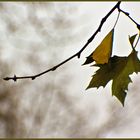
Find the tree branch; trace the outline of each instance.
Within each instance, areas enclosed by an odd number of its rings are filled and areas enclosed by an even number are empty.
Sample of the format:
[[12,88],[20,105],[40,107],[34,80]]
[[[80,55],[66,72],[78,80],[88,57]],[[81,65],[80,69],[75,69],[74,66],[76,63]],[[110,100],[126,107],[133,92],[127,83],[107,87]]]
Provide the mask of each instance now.
[[121,7],[118,7],[118,11],[119,11],[126,15],[132,22],[136,24],[137,27],[140,31],[140,24],[139,24],[130,16],[128,12],[126,12],[121,9],[119,8]]
[[113,13],[115,9],[119,9],[121,1],[118,1],[116,5],[111,9],[107,15],[103,18],[102,19],[99,26],[93,35],[88,39],[86,44],[80,49],[82,50],[80,50],[76,53],[62,62],[55,66],[45,71],[35,75],[27,76],[23,76],[19,77],[15,75],[12,77],[6,77],[2,79],[7,80],[12,80],[17,81],[17,79],[31,79],[33,80],[38,77],[42,75],[51,71],[53,71],[57,69],[59,67],[72,59],[76,57],[80,58],[81,54],[85,49],[93,40],[97,34],[99,32],[100,32],[103,25],[109,16]]

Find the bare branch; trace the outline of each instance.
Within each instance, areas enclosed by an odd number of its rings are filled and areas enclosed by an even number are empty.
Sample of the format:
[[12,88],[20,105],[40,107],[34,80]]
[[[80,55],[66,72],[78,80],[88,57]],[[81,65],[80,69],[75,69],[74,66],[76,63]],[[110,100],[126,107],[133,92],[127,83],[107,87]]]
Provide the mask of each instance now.
[[119,6],[118,9],[118,10],[127,16],[132,22],[136,24],[137,28],[140,29],[140,25],[131,17],[129,13],[124,11],[122,9],[121,10]]
[[109,11],[107,15],[103,18],[102,19],[99,26],[93,35],[88,39],[86,44],[81,48],[81,50],[65,60],[57,65],[53,67],[38,74],[29,76],[23,76],[19,77],[15,75],[13,76],[15,77],[8,77],[2,78],[7,81],[10,80],[14,80],[16,83],[17,79],[31,79],[33,80],[38,77],[45,74],[45,73],[49,73],[48,72],[56,70],[56,69],[67,62],[76,57],[80,58],[81,54],[85,49],[93,40],[97,34],[99,32],[100,32],[103,25],[109,16],[113,13],[115,9],[119,9],[121,1],[118,1],[116,5]]

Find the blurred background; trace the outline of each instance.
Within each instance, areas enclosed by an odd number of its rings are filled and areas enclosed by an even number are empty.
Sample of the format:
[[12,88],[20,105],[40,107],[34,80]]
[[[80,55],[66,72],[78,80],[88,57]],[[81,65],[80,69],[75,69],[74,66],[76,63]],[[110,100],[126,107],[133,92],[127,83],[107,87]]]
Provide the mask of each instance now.
[[[112,137],[116,138],[121,137],[140,137],[140,92],[140,88],[139,84],[140,80],[140,75],[133,74],[131,76],[133,83],[129,84],[128,93],[125,102],[125,107],[123,107],[117,99],[111,95],[111,82],[109,82],[105,88],[100,87],[99,89],[94,88],[87,90],[85,90],[91,79],[91,77],[97,69],[89,66],[82,66],[87,57],[99,44],[104,37],[113,27],[117,17],[117,10],[111,15],[103,26],[101,32],[97,35],[93,41],[82,54],[80,59],[75,58],[59,68],[55,72],[50,72],[34,80],[19,80],[16,82],[3,80],[4,77],[16,75],[19,76],[31,75],[39,73],[61,62],[81,49],[82,47],[99,26],[101,20],[117,2],[0,2],[0,66],[1,64],[0,76],[0,137],[23,138],[31,138],[35,137],[42,138],[95,138]],[[115,31],[113,51],[113,55],[126,56],[131,52],[131,47],[128,40],[128,35],[133,35],[138,32],[135,24],[122,14],[121,14]],[[122,2],[121,7],[124,11],[129,12],[132,17],[140,24],[140,2]],[[138,43],[137,49],[140,53],[140,43]]]

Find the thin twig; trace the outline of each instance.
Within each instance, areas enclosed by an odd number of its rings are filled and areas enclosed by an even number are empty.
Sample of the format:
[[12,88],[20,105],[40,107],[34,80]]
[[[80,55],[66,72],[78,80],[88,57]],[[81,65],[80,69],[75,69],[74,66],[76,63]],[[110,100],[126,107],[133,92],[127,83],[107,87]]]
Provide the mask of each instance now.
[[126,12],[119,8],[121,7],[118,7],[118,9],[118,10],[127,16],[132,22],[136,24],[137,27],[139,27],[140,25],[130,16],[128,12]]
[[2,79],[7,80],[12,80],[17,81],[17,79],[31,79],[33,80],[38,77],[42,75],[51,71],[53,71],[57,69],[59,67],[72,59],[76,57],[80,58],[81,54],[84,50],[92,41],[94,39],[98,32],[100,32],[103,25],[107,19],[113,12],[115,9],[119,9],[119,8],[121,1],[118,1],[116,5],[111,9],[107,15],[103,18],[102,19],[99,26],[93,35],[88,39],[86,44],[81,48],[81,50],[65,60],[57,65],[45,71],[35,75],[27,76],[23,76],[17,77],[19,76],[14,75],[14,77],[6,77]]
[[[137,26],[138,30],[140,30],[140,24],[139,24],[131,17],[129,13],[124,11],[121,9],[119,8],[121,7],[118,7],[118,11],[123,13],[124,14]],[[140,39],[140,33],[139,31],[139,35],[136,43],[134,47],[132,46],[133,49],[136,47]]]

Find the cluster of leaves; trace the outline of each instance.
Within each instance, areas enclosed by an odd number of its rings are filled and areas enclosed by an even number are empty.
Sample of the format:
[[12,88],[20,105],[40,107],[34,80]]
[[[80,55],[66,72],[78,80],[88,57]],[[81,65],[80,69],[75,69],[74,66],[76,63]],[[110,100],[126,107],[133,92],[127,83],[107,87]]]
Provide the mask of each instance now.
[[131,74],[135,72],[136,73],[140,72],[140,61],[137,56],[137,51],[135,50],[136,44],[134,47],[134,42],[137,35],[137,34],[134,35],[130,37],[129,35],[129,41],[132,48],[132,49],[131,53],[127,56],[123,57],[115,56],[111,56],[112,52],[113,43],[114,31],[114,27],[106,36],[101,43],[87,58],[84,64],[89,64],[95,61],[95,64],[91,66],[95,66],[99,67],[99,68],[93,76],[87,88],[87,89],[92,88],[98,88],[101,86],[105,87],[106,86],[108,82],[112,80],[112,95],[116,97],[122,104],[124,106],[125,97],[126,97],[129,83],[132,82],[130,77],[128,76]]

